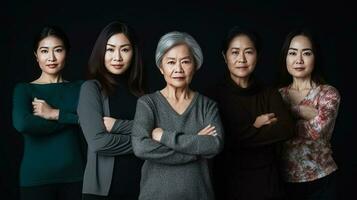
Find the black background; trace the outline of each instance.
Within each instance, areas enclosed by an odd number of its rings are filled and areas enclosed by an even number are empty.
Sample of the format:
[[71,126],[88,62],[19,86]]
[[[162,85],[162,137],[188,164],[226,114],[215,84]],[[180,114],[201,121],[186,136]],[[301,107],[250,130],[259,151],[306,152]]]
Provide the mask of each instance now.
[[23,151],[22,136],[13,129],[11,120],[12,98],[13,87],[18,82],[35,80],[41,72],[34,60],[32,49],[32,38],[45,24],[53,24],[62,27],[69,37],[72,47],[64,73],[64,78],[68,80],[85,79],[86,64],[97,36],[102,28],[111,21],[118,20],[124,21],[133,27],[140,37],[144,55],[144,62],[147,74],[150,92],[164,87],[164,82],[154,63],[154,54],[157,43],[160,37],[167,32],[175,30],[187,32],[195,38],[203,49],[204,59],[203,67],[198,71],[193,80],[192,87],[200,91],[217,82],[222,76],[225,69],[224,63],[219,51],[222,38],[229,28],[235,25],[240,25],[257,30],[264,40],[262,58],[256,69],[257,76],[269,85],[276,77],[278,56],[285,36],[295,26],[305,24],[313,28],[318,34],[322,48],[325,75],[328,82],[339,90],[342,98],[338,117],[332,141],[335,159],[340,169],[338,173],[338,199],[347,199],[355,194],[357,173],[357,147],[353,117],[357,111],[353,105],[356,99],[352,94],[356,92],[355,72],[357,53],[357,20],[355,7],[344,1],[336,1],[316,3],[301,1],[213,1],[206,0],[188,1],[173,0],[169,1],[141,1],[127,0],[83,2],[69,1],[39,1],[33,2],[16,0],[2,2],[0,8],[1,79],[0,86],[1,91],[0,106],[0,199],[17,199],[18,179],[19,166]]

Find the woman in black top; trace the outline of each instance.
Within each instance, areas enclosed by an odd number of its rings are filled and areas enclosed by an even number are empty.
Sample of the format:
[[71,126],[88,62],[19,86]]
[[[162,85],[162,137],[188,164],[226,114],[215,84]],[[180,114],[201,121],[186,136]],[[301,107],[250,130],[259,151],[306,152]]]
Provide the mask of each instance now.
[[78,112],[80,123],[88,145],[88,159],[84,177],[83,193],[86,200],[91,199],[115,199],[132,200],[137,199],[139,194],[141,167],[143,162],[134,156],[131,143],[131,135],[132,121],[134,117],[137,98],[143,94],[142,83],[142,67],[141,58],[133,31],[125,24],[118,22],[112,22],[103,29],[98,38],[94,46],[89,62],[89,80],[84,83],[81,88]]
[[212,97],[217,101],[219,108],[226,134],[226,145],[223,153],[214,160],[213,170],[215,181],[216,195],[218,199],[237,200],[235,199],[243,200],[247,199],[252,200],[275,199],[281,198],[283,194],[281,189],[277,166],[276,144],[293,136],[293,122],[286,108],[278,91],[264,86],[254,79],[253,73],[256,66],[260,51],[260,41],[256,34],[248,30],[244,30],[238,27],[234,27],[227,35],[223,43],[222,50],[222,54],[228,69],[229,73],[228,77],[210,92],[213,92]]

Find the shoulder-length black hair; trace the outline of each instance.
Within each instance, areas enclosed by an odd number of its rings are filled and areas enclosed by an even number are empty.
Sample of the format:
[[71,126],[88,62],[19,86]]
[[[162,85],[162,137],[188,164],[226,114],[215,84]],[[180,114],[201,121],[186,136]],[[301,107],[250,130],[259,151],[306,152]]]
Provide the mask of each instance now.
[[118,84],[110,73],[106,68],[104,62],[105,53],[107,42],[111,36],[120,33],[124,34],[127,37],[131,44],[133,49],[133,55],[130,66],[125,73],[120,76],[126,76],[128,81],[128,85],[130,92],[136,96],[140,96],[144,94],[143,85],[143,70],[141,54],[139,50],[136,36],[132,28],[125,24],[124,23],[115,21],[109,24],[102,30],[97,39],[94,45],[88,64],[88,79],[95,79],[99,81],[102,87],[102,91],[103,91],[105,95],[110,95],[114,90],[115,85]]
[[244,35],[248,37],[253,43],[254,47],[256,50],[257,54],[257,58],[259,58],[261,52],[262,42],[261,38],[260,37],[255,31],[248,29],[243,28],[238,26],[235,26],[229,30],[224,38],[222,42],[221,48],[221,52],[224,56],[225,55],[228,49],[230,44],[234,38],[240,35]]
[[312,49],[312,51],[314,55],[314,67],[311,76],[311,81],[312,81],[318,85],[326,83],[325,82],[321,69],[322,61],[321,55],[320,52],[320,47],[317,42],[316,37],[312,31],[305,27],[299,27],[290,32],[286,37],[281,50],[280,61],[279,60],[280,70],[280,78],[278,82],[278,87],[283,87],[288,85],[292,83],[293,79],[291,75],[288,72],[286,64],[286,60],[291,41],[292,41],[294,37],[299,36],[304,36],[308,38],[311,43]]
[[62,29],[56,26],[52,26],[48,25],[44,27],[43,27],[39,33],[35,36],[33,43],[33,52],[36,53],[39,43],[45,38],[51,36],[55,37],[59,39],[63,42],[64,47],[67,52],[70,50],[70,44],[69,40],[67,36]]

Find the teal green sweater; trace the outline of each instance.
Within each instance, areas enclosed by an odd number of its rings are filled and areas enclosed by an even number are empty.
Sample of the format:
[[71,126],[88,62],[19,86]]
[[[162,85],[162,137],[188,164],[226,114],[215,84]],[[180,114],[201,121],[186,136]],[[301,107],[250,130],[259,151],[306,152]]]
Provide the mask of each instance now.
[[[17,84],[14,90],[13,101],[13,124],[17,131],[23,134],[24,138],[24,153],[20,170],[20,187],[33,186],[56,183],[60,183],[81,181],[83,177],[84,163],[84,157],[81,142],[82,134],[78,125],[78,117],[76,113],[80,87],[83,82],[78,80],[77,82],[72,82],[45,84],[39,84],[21,83]],[[59,120],[48,120],[33,115],[32,101],[35,97],[44,100],[51,106],[59,110]]]

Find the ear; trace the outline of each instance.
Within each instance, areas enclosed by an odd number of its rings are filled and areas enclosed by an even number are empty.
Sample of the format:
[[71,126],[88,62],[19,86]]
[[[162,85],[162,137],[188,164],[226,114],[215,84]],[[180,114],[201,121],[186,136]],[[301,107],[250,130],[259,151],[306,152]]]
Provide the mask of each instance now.
[[225,53],[222,51],[221,53],[226,64],[227,64],[227,61]]
[[164,74],[161,64],[159,68],[159,69],[162,75]]
[[33,52],[37,62],[38,62],[38,57],[36,52]]

